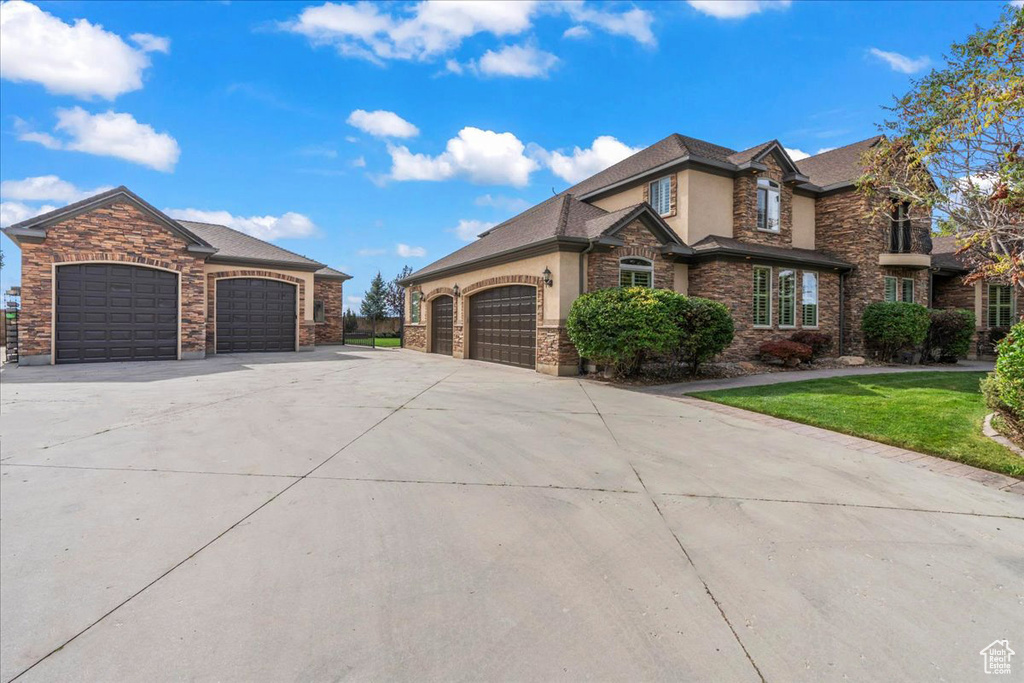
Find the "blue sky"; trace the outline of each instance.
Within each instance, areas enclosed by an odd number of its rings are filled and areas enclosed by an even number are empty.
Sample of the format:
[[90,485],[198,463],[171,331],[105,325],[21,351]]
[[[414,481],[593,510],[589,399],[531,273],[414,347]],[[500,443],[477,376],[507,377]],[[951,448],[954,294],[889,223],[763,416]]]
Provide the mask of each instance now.
[[[92,2],[28,3],[15,0],[0,7],[0,215],[6,224],[76,199],[98,188],[124,184],[156,206],[182,217],[226,223],[351,273],[345,294],[358,298],[378,269],[391,278],[405,263],[417,268],[465,244],[474,234],[673,131],[739,149],[776,137],[788,148],[811,154],[871,136],[885,104],[978,25],[992,25],[1004,2],[859,2],[457,3]],[[3,290],[19,281],[18,249],[4,236]]]

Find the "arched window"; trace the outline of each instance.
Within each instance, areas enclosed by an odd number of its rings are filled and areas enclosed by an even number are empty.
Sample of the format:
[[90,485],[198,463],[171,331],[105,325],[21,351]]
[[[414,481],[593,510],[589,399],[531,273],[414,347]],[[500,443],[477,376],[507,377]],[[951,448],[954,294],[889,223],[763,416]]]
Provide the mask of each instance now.
[[636,286],[649,287],[653,287],[653,262],[647,259],[634,257],[620,259],[619,264],[619,279],[621,287],[631,287]]

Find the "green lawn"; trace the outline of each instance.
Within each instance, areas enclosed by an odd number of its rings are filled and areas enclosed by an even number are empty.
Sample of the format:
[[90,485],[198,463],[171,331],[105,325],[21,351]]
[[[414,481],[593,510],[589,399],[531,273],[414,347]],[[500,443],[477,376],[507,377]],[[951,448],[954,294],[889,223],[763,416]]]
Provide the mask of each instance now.
[[910,449],[1018,477],[1024,477],[1024,459],[983,436],[981,429],[983,419],[988,412],[979,389],[979,382],[986,374],[979,372],[914,372],[910,373],[867,375],[786,383],[774,385],[695,393],[696,397]]
[[[376,346],[381,347],[401,347],[401,340],[396,337],[387,337],[385,338],[376,338]],[[346,344],[369,346],[371,346],[371,338],[346,338]]]

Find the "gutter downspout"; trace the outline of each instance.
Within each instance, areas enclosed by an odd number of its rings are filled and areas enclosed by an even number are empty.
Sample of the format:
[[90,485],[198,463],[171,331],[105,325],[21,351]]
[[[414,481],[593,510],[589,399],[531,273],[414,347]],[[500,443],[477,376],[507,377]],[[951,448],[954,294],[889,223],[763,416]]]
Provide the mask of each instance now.
[[[584,294],[585,276],[585,265],[586,255],[592,251],[596,245],[596,240],[591,240],[587,248],[580,252],[579,261],[579,295]],[[578,364],[578,374],[583,375],[585,367],[584,364],[584,360],[581,355]]]

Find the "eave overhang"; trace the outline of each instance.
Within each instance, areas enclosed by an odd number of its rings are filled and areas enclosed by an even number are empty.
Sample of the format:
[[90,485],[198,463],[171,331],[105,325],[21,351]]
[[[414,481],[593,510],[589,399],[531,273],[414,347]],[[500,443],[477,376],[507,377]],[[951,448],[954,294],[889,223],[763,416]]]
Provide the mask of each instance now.
[[524,246],[512,248],[504,251],[424,273],[415,273],[397,282],[402,286],[410,286],[447,276],[458,274],[492,266],[519,260],[533,256],[562,251],[577,252],[582,252],[591,244],[591,240],[581,237],[556,236],[535,242]]

